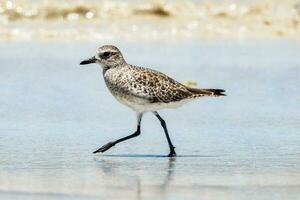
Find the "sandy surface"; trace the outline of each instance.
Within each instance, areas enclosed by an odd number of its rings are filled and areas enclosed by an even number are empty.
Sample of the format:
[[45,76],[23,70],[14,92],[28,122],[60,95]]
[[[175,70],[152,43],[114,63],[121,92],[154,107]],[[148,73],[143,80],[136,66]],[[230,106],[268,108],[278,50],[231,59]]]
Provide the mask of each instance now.
[[78,40],[88,40],[93,41],[107,39],[114,39],[134,41],[164,41],[193,40],[216,38],[244,39],[245,38],[286,38],[299,40],[300,32],[300,4],[298,0],[258,0],[252,1],[246,0],[233,2],[212,0],[208,1],[160,1],[156,0],[152,1],[83,1],[76,0],[70,1],[50,1],[42,0],[38,1],[22,0],[0,0],[0,40],[67,40],[71,41]]

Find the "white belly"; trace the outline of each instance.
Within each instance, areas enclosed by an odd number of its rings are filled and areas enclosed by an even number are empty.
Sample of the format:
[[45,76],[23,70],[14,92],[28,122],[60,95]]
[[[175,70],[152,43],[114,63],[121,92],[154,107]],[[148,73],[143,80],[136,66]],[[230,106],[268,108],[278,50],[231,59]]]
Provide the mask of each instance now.
[[150,103],[140,98],[134,97],[127,98],[125,97],[114,95],[117,100],[121,103],[129,107],[135,111],[140,113],[144,112],[148,112],[155,111],[167,108],[175,108],[179,107],[188,102],[192,100],[193,99],[187,99],[179,101],[167,103]]

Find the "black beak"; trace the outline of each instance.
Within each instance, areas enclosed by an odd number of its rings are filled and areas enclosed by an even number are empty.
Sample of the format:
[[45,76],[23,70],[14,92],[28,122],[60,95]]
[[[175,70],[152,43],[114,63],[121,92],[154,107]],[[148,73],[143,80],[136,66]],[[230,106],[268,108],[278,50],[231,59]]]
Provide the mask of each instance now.
[[88,64],[95,63],[97,59],[96,60],[95,56],[92,57],[86,60],[81,61],[80,64],[80,65],[84,65]]

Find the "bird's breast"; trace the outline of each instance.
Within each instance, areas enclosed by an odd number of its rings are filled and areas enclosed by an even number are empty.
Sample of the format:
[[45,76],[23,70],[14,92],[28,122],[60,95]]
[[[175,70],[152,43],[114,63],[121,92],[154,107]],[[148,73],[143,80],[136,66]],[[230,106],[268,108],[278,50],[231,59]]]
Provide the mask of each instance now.
[[144,99],[139,98],[135,96],[130,93],[131,89],[130,88],[131,86],[129,82],[134,81],[132,76],[128,70],[124,69],[119,69],[117,70],[113,69],[109,69],[104,75],[104,79],[107,87],[113,96],[121,103],[137,111],[136,106],[138,105],[142,105],[146,103]]

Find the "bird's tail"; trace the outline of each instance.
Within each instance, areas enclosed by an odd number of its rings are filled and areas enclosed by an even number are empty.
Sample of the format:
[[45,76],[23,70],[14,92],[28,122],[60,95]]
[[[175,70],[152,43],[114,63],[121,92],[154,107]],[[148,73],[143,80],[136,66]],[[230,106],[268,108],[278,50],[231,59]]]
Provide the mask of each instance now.
[[225,90],[221,89],[203,89],[193,88],[187,87],[188,91],[189,91],[198,96],[226,96],[226,94],[224,94]]

